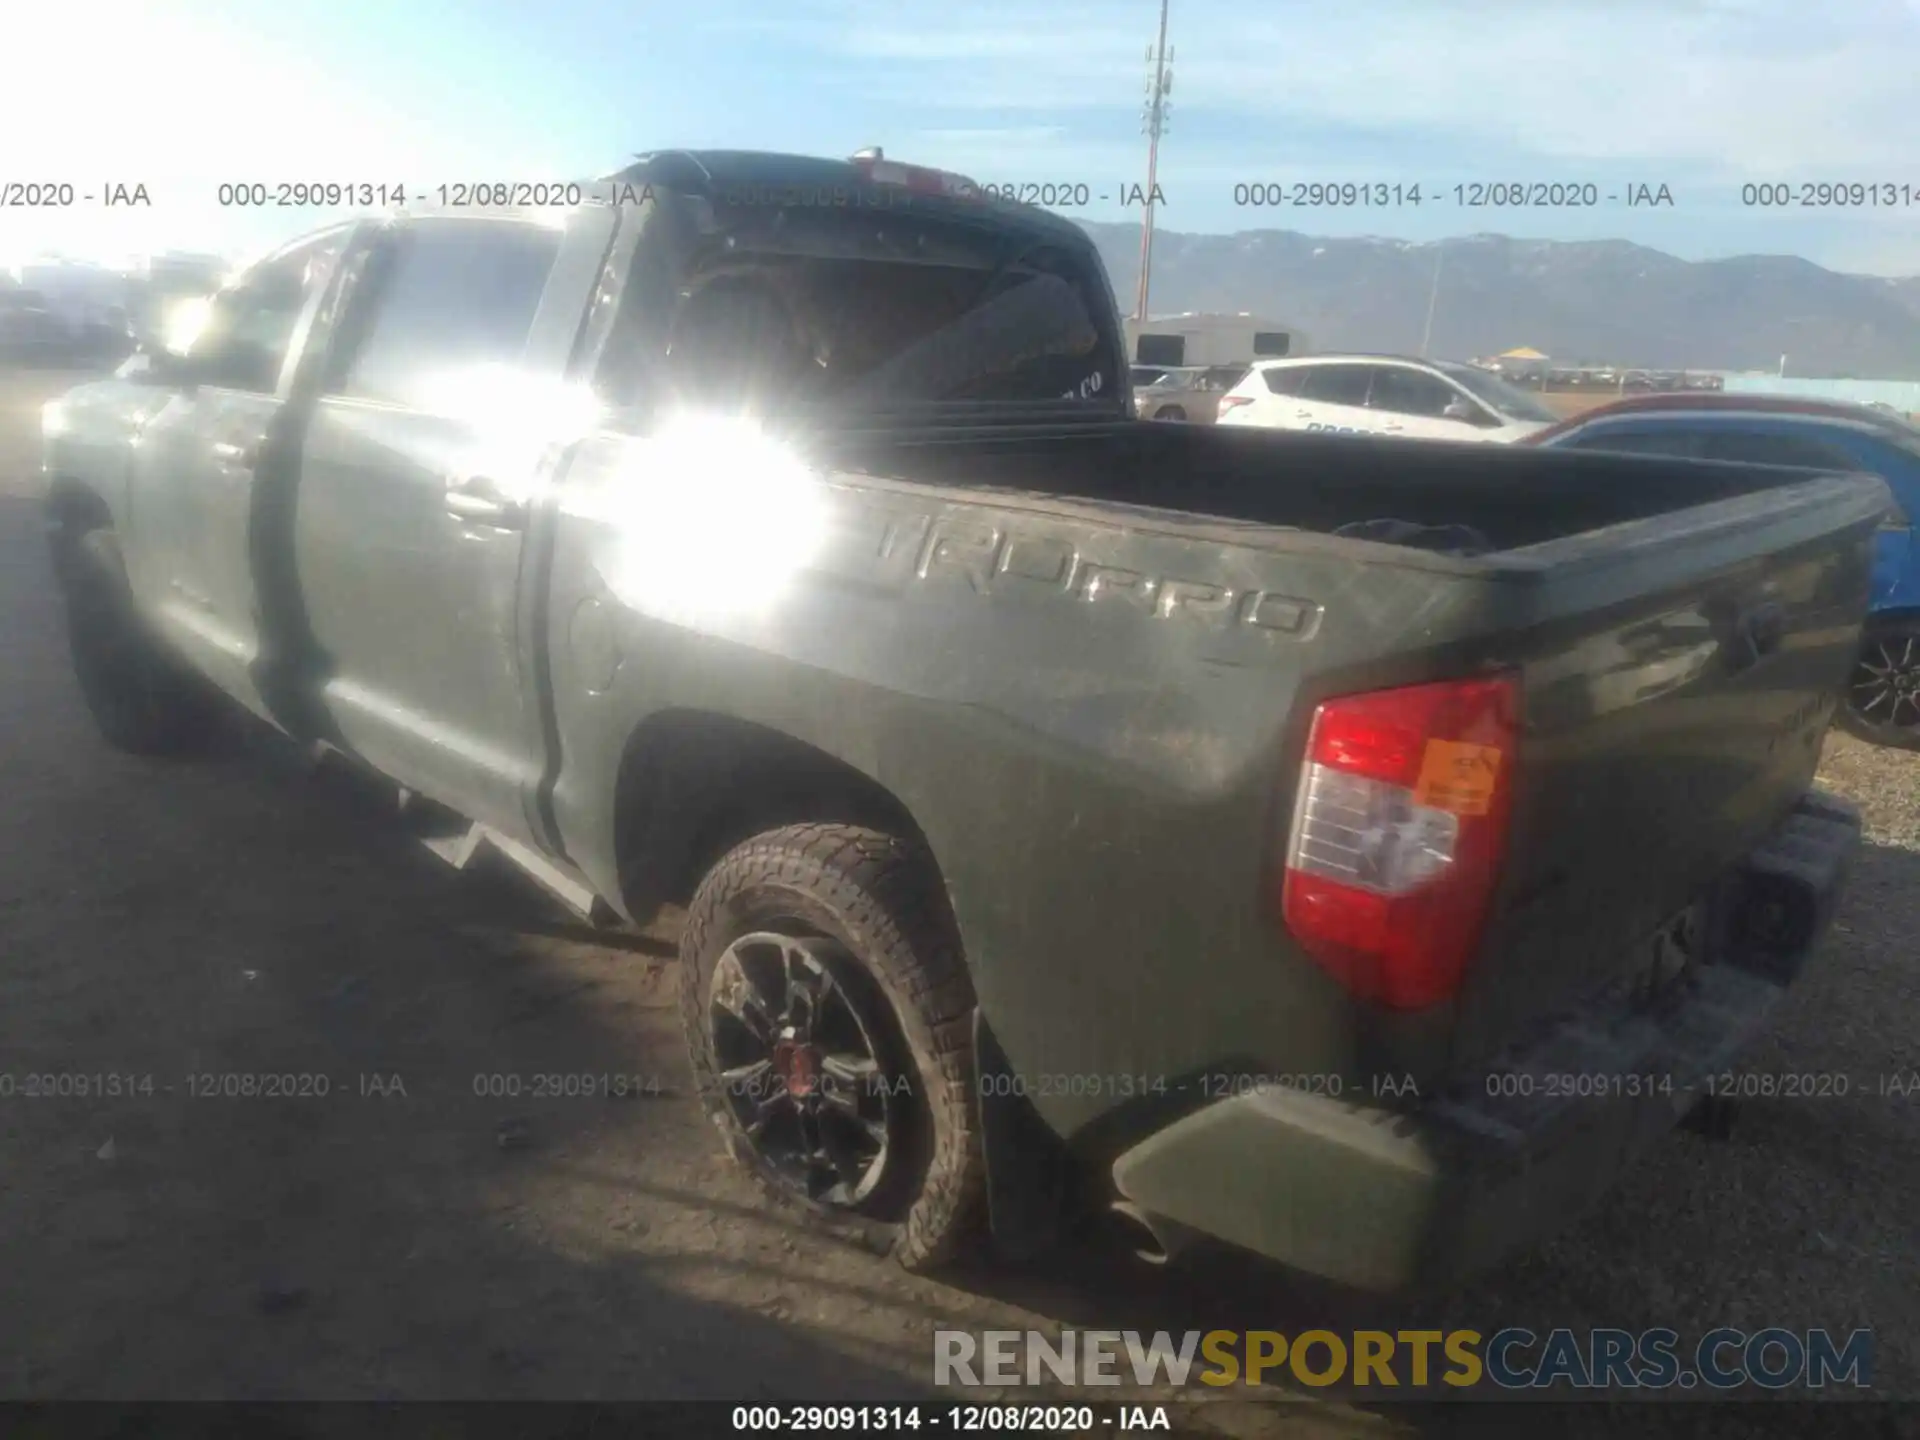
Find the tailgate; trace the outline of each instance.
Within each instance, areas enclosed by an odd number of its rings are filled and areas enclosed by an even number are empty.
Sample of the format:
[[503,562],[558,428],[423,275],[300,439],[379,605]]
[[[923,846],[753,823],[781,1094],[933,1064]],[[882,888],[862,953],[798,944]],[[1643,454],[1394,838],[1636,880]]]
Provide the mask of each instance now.
[[1854,663],[1869,590],[1872,539],[1887,493],[1873,477],[1823,477],[1507,554],[1534,565],[1538,620],[1521,661],[1525,721],[1517,772],[1511,845],[1500,896],[1462,1001],[1455,1062],[1479,1059],[1563,1004],[1644,962],[1647,940],[1778,824],[1812,782],[1827,725]]

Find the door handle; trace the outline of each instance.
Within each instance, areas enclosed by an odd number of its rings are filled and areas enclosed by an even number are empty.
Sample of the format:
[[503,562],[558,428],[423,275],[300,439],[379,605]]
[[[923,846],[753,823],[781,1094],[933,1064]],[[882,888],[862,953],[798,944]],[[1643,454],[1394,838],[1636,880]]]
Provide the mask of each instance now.
[[523,528],[525,520],[525,507],[504,495],[495,483],[482,477],[467,477],[448,482],[445,497],[445,507],[448,513],[462,520],[498,529],[510,530]]

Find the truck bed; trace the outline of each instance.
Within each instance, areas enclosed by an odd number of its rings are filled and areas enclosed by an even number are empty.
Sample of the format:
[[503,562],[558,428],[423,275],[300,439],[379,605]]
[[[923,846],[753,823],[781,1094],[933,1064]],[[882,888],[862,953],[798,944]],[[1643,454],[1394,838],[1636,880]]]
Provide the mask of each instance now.
[[1356,522],[1387,517],[1431,527],[1467,526],[1486,536],[1497,551],[1524,548],[1706,504],[1804,483],[1805,473],[1779,467],[1678,461],[1594,452],[1242,429],[1134,423],[1095,428],[847,435],[828,452],[836,461],[877,476],[1106,502],[1254,525],[1327,533]]
[[[1274,434],[1140,423],[1081,433],[847,438],[834,461],[873,482],[952,497],[957,504],[1127,529],[1138,543],[1230,556],[1265,551],[1260,580],[1313,604],[1319,619],[1281,654],[1211,658],[1271,669],[1256,723],[1272,726],[1253,756],[1274,796],[1267,844],[1290,812],[1306,727],[1316,702],[1342,694],[1506,669],[1522,676],[1524,727],[1508,865],[1484,943],[1461,998],[1442,1015],[1357,1017],[1361,1049],[1432,1075],[1479,1062],[1573,996],[1609,984],[1727,868],[1782,820],[1809,787],[1832,706],[1851,665],[1866,597],[1871,536],[1887,497],[1878,481],[1777,468],[1473,445]],[[1377,518],[1480,530],[1494,549],[1464,558],[1329,534],[1343,526]],[[1217,692],[1214,674],[1175,663],[1163,652],[1135,657],[1134,685],[1181,684]],[[1116,727],[1138,694],[1112,700]]]

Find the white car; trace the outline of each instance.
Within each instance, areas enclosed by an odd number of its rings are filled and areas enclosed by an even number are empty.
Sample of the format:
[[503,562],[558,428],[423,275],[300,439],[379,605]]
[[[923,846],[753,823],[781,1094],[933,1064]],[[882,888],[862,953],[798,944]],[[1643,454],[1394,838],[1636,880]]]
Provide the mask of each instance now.
[[1376,355],[1316,356],[1257,362],[1249,374],[1221,400],[1218,424],[1299,430],[1509,443],[1554,424],[1561,418],[1534,397],[1486,371],[1461,363]]

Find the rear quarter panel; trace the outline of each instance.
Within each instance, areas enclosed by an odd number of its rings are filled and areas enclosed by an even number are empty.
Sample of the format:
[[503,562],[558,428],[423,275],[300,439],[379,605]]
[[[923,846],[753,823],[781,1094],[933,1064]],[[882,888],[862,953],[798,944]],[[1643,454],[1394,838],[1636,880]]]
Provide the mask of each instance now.
[[1302,699],[1338,676],[1386,683],[1474,665],[1482,654],[1460,636],[1501,632],[1487,587],[1454,562],[1300,535],[1181,525],[1167,517],[851,480],[803,484],[821,503],[816,528],[770,497],[676,513],[671,496],[717,477],[680,468],[645,441],[601,439],[584,446],[563,486],[548,635],[562,757],[552,807],[570,853],[604,894],[617,895],[611,788],[628,735],[650,715],[686,708],[750,720],[810,743],[879,781],[918,819],[944,872],[984,1011],[1049,1121],[1067,1133],[1123,1100],[1129,1077],[1184,1075],[1235,1057],[1321,1072],[1351,1069],[1360,1044],[1339,989],[1283,942],[1264,911],[1263,867],[1290,801]]
[[[1551,794],[1597,793],[1622,833],[1638,818],[1677,825],[1692,858],[1728,838],[1675,797],[1735,797],[1774,734],[1800,741],[1807,694],[1830,704],[1865,602],[1867,509],[1857,482],[1826,482],[1860,514],[1832,521],[1801,512],[1779,532],[1682,536],[1666,545],[1627,545],[1665,520],[1601,531],[1552,562],[1474,563],[1393,547],[1150,511],[851,478],[793,475],[765,490],[764,462],[735,471],[713,454],[690,461],[650,441],[602,437],[583,446],[562,486],[548,629],[561,760],[552,807],[570,854],[605,895],[617,895],[612,783],[634,726],[673,709],[755,721],[842,759],[896,795],[926,832],[950,893],[983,1010],[1044,1118],[1065,1135],[1129,1107],[1142,1079],[1163,1078],[1174,1106],[1211,1099],[1205,1075],[1337,1076],[1347,1095],[1383,1070],[1432,1078],[1452,1062],[1458,1024],[1488,1036],[1518,1013],[1499,995],[1408,1017],[1365,1012],[1287,940],[1268,910],[1268,874],[1292,807],[1305,728],[1315,704],[1332,695],[1516,667],[1548,705],[1541,747],[1521,761],[1552,776]],[[1801,653],[1734,695],[1716,668],[1725,632],[1659,628],[1701,598],[1698,575],[1746,566],[1799,537],[1805,560],[1767,578],[1809,589]],[[1549,898],[1541,979],[1562,988],[1582,967],[1552,952],[1579,918]],[[1555,856],[1599,834],[1535,811],[1532,837]],[[1728,760],[1714,736],[1718,724],[1746,725],[1753,743]],[[1634,904],[1663,902],[1665,878]]]

